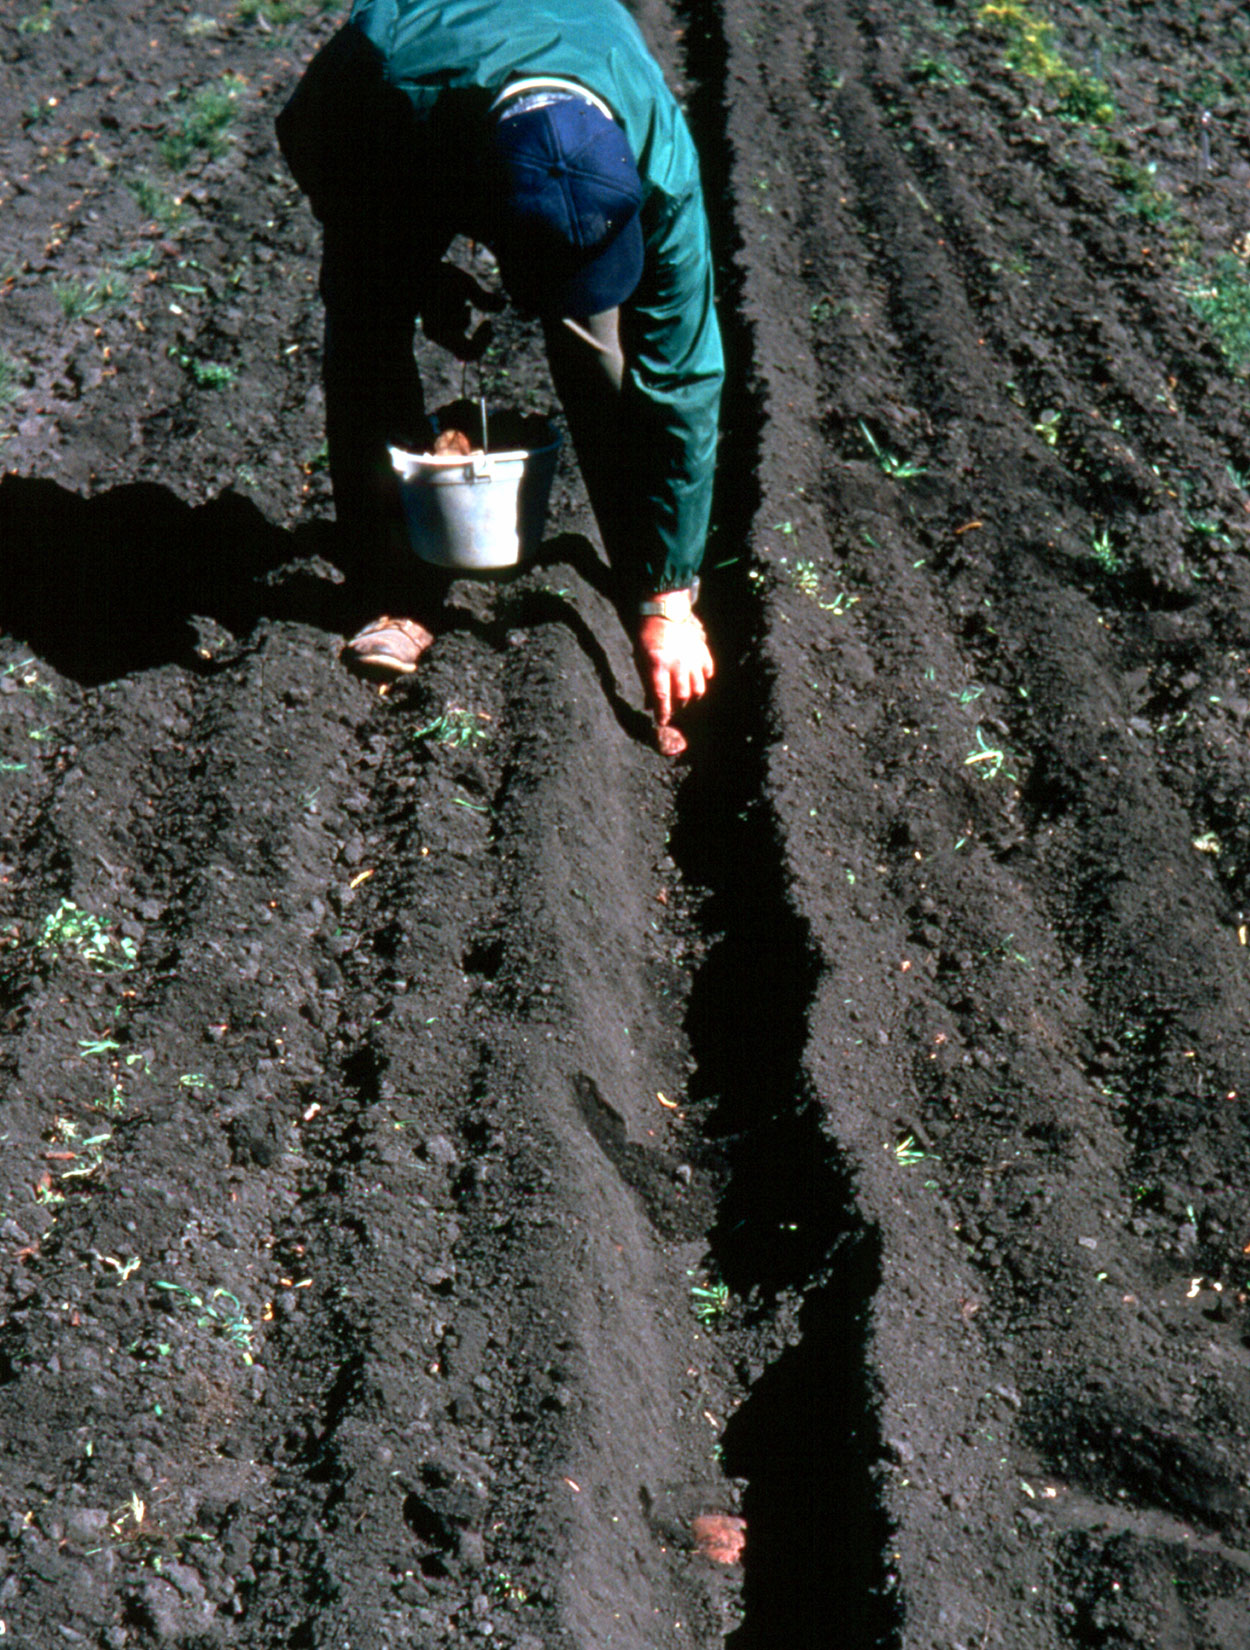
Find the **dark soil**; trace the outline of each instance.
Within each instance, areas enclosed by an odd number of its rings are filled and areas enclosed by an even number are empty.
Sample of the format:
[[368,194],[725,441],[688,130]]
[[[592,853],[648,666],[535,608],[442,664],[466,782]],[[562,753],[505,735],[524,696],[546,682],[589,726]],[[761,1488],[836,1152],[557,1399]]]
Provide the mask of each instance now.
[[[655,753],[572,460],[563,460],[543,555],[515,579],[452,585],[440,638],[409,685],[385,695],[342,670],[338,642],[363,616],[335,566],[321,424],[316,229],[274,149],[272,117],[334,16],[311,5],[19,0],[0,18],[0,747],[0,1624],[14,1646],[387,1648],[482,1640],[519,1650],[806,1650],[1244,1646],[1250,1633],[1250,988],[1250,435],[1246,423],[1250,29],[1239,5],[716,0],[650,4],[642,22],[689,104],[715,217],[731,375],[705,605],[721,672],[676,768]],[[534,329],[503,316],[481,393],[538,414],[551,399]],[[744,1563],[720,1566],[695,1549],[696,1517],[745,1518]],[[480,388],[420,344],[432,406]]]

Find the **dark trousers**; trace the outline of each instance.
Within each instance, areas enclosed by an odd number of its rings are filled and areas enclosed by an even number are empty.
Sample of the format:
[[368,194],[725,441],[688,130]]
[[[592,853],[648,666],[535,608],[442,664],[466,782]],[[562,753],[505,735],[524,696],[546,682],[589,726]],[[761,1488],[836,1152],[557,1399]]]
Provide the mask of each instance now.
[[[327,311],[323,365],[328,449],[342,567],[365,605],[435,623],[449,575],[420,561],[409,546],[388,446],[427,451],[433,434],[413,353],[412,321]],[[621,356],[615,314],[596,318],[593,345],[557,320],[543,326],[550,371],[608,556],[614,567],[628,566],[629,550],[625,530],[626,504],[619,484]]]

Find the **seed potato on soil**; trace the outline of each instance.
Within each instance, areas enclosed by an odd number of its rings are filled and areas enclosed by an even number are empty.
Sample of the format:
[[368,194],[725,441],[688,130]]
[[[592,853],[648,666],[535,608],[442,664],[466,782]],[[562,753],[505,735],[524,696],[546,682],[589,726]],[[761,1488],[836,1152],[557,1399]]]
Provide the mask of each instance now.
[[[454,583],[435,645],[385,693],[342,668],[339,646],[366,622],[336,564],[322,425],[316,228],[275,150],[273,116],[343,9],[306,0],[17,0],[0,21],[0,726],[0,1624],[13,1645],[398,1647],[479,1641],[525,1650],[907,1646],[907,1650],[1228,1649],[1248,1637],[1250,914],[1250,450],[1243,375],[1250,355],[1250,24],[1235,3],[912,0],[646,0],[639,19],[685,101],[704,158],[730,361],[717,508],[701,605],[720,669],[678,766],[656,751],[572,459],[563,457],[543,553],[514,578]],[[535,328],[503,313],[483,371],[489,400],[541,416],[552,398]],[[466,392],[456,363],[417,340],[432,407]]]

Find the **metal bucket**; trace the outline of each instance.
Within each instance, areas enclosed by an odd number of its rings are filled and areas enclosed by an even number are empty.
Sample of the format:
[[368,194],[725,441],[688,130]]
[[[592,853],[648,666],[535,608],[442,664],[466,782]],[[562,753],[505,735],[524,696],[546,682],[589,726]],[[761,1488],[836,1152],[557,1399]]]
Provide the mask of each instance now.
[[490,570],[516,566],[540,545],[563,434],[549,421],[547,441],[530,448],[459,455],[414,454],[391,446],[389,452],[398,480],[410,545],[422,560],[438,566],[468,570]]

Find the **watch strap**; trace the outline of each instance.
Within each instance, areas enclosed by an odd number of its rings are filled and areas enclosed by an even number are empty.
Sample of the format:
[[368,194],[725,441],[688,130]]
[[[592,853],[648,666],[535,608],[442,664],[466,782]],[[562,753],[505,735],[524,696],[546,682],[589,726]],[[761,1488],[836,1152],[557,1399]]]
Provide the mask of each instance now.
[[641,600],[638,609],[640,616],[665,618],[670,620],[683,619],[689,615],[699,595],[699,582],[697,577],[689,587],[667,592]]

